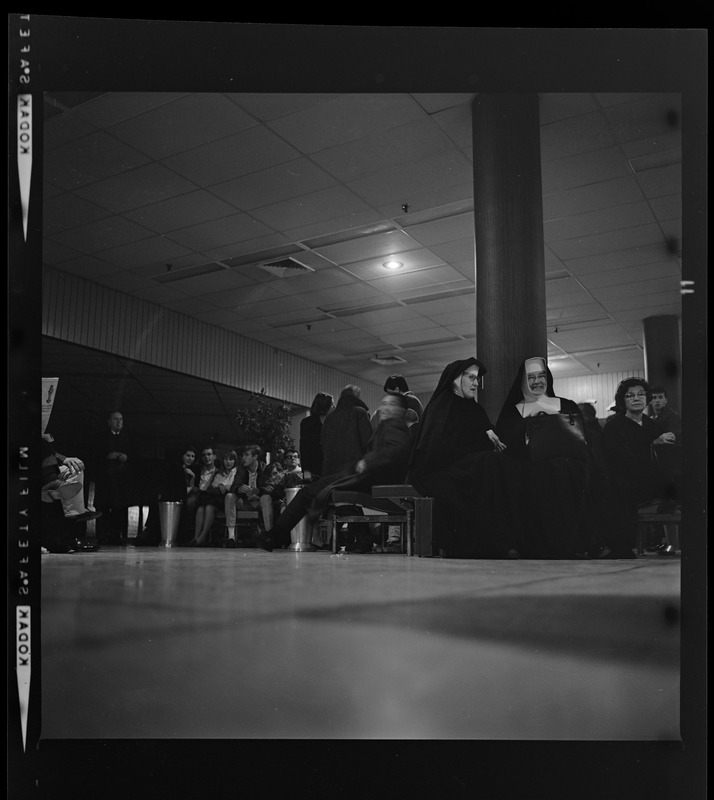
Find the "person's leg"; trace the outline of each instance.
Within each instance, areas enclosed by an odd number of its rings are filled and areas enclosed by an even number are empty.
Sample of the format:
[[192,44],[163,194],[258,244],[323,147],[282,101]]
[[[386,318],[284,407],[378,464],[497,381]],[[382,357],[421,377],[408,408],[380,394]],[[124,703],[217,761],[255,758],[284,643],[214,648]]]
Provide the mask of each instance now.
[[196,538],[200,546],[204,545],[208,538],[212,526],[215,519],[215,515],[216,509],[214,505],[210,504],[203,507],[204,514],[203,512],[202,526]]
[[306,514],[314,496],[309,490],[314,484],[301,489],[274,523],[269,534],[261,534],[258,538],[259,546],[269,551],[276,547],[280,547],[290,541],[290,532]]
[[203,523],[205,514],[205,508],[207,507],[202,505],[197,507],[196,512],[194,527],[194,540],[198,540],[200,534],[203,527]]
[[236,537],[236,523],[237,499],[236,495],[232,493],[227,493],[224,498],[224,507],[228,537],[229,540],[235,541]]
[[84,497],[84,470],[72,476],[63,477],[61,469],[59,477],[63,478],[63,486],[58,490],[60,494],[63,510],[65,517],[72,517],[86,514],[88,510],[86,507]]
[[270,533],[273,527],[274,518],[273,503],[271,495],[265,494],[260,496],[260,507],[264,526],[266,533]]

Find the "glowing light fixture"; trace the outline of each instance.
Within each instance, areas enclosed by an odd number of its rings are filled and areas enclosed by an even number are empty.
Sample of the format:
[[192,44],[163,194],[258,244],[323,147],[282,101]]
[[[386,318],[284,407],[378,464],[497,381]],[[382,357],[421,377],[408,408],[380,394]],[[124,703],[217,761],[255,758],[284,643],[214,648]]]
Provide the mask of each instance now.
[[400,269],[403,265],[403,263],[395,260],[389,260],[391,261],[384,262],[383,265],[386,269],[391,270],[395,270]]

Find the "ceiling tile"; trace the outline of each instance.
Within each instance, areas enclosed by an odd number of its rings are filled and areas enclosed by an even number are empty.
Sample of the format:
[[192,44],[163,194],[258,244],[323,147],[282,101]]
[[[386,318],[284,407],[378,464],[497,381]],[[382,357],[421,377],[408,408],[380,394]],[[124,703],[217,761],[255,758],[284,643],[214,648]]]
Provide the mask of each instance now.
[[156,162],[94,182],[77,190],[79,196],[100,206],[119,213],[141,206],[161,201],[194,190],[196,186]]
[[262,207],[251,212],[254,218],[275,229],[292,229],[310,224],[315,218],[334,219],[366,211],[366,204],[350,191],[342,186],[337,186]]
[[587,152],[564,158],[559,158],[542,164],[542,188],[545,196],[573,189],[577,187],[586,187],[594,183],[599,183],[620,178],[629,178],[632,174],[632,170],[620,147],[614,146],[600,150]]
[[120,217],[113,216],[98,221],[57,233],[51,237],[47,237],[47,241],[63,245],[75,249],[75,254],[80,253],[92,254],[131,242],[150,238],[150,232],[131,222]]
[[102,251],[102,258],[108,262],[134,272],[147,265],[151,267],[148,274],[154,274],[155,265],[157,262],[170,263],[179,258],[190,253],[186,248],[162,236],[150,236],[142,240]]
[[416,160],[420,161],[430,156],[443,151],[452,145],[432,119],[421,119],[415,122],[386,130],[311,154],[312,159],[338,180],[345,182],[375,173],[392,166]]
[[228,202],[236,208],[243,210],[250,210],[331,187],[335,186],[335,181],[329,174],[306,158],[300,158],[211,186],[211,191]]
[[644,193],[647,198],[654,198],[671,196],[676,193],[681,195],[682,187],[682,172],[681,165],[678,164],[670,166],[638,172],[637,177]]
[[581,213],[608,208],[613,205],[623,205],[640,201],[644,198],[642,192],[633,176],[604,181],[544,196],[543,201],[543,215],[545,221],[558,219]]
[[199,251],[257,238],[271,233],[270,229],[252,217],[245,214],[234,214],[229,216],[208,221],[172,232],[170,238],[189,248]]
[[649,262],[643,264],[581,275],[579,279],[586,288],[593,290],[604,287],[610,287],[644,281],[649,279],[666,278],[675,278],[678,282],[681,278],[681,270],[675,262],[662,260],[658,262]]
[[579,115],[548,124],[541,125],[541,156],[544,162],[567,157],[590,151],[601,150],[615,144],[615,140],[603,113],[601,111]]
[[46,194],[43,198],[43,231],[46,236],[69,228],[93,222],[107,217],[110,213],[105,209],[97,206],[73,194],[63,193],[58,193],[49,198]]
[[164,234],[175,230],[219,217],[228,216],[235,213],[236,209],[213,194],[202,190],[188,192],[159,202],[143,206],[135,210],[128,210],[124,212],[124,217],[133,221],[154,232]]
[[473,142],[472,133],[472,117],[471,102],[458,105],[433,114],[432,118],[448,137],[455,144],[459,147],[471,147]]
[[394,127],[424,118],[426,113],[406,94],[355,94],[337,96],[332,100],[294,113],[269,123],[269,127],[303,153],[309,154]]
[[148,164],[149,160],[146,156],[103,132],[97,132],[68,143],[52,151],[52,157],[44,161],[43,168],[43,180],[70,191]]
[[113,135],[154,159],[160,159],[233,134],[237,131],[254,126],[256,121],[223,95],[208,93],[191,93],[142,113],[112,127],[111,131]]
[[587,256],[570,258],[566,262],[567,269],[575,275],[582,275],[621,269],[626,267],[659,262],[665,257],[671,257],[662,241],[638,246],[633,245],[620,250],[612,250]]
[[254,93],[228,93],[227,97],[251,115],[262,121],[268,121],[287,116],[301,110],[308,109],[339,97],[339,94],[321,93],[264,93],[256,92]]
[[164,159],[163,163],[169,168],[200,186],[209,187],[246,174],[296,159],[301,154],[271,131],[262,127],[254,127]]
[[539,110],[541,125],[547,125],[562,120],[585,114],[589,114],[598,110],[596,99],[590,93],[575,93],[563,92],[561,93],[543,93],[539,95]]
[[600,233],[649,224],[655,222],[649,203],[642,201],[622,205],[600,208],[595,211],[579,214],[575,214],[561,219],[544,221],[544,236],[546,241],[550,242],[586,236],[594,230]]
[[[385,169],[378,174],[366,176],[346,183],[349,188],[368,203],[376,207],[391,203],[410,203],[415,209],[445,202],[438,193],[443,188],[469,186],[472,192],[473,181],[471,164],[459,151],[449,150],[428,157],[418,162],[418,167],[414,169],[414,164],[398,165]],[[418,201],[424,197],[423,205]]]
[[675,194],[666,196],[654,198],[650,201],[650,205],[656,218],[661,221],[665,221],[675,219],[681,219],[682,215],[682,207],[681,194]]
[[550,246],[555,254],[561,259],[566,260],[602,253],[615,252],[621,250],[651,245],[662,240],[662,232],[658,225],[642,225],[621,230],[608,232],[602,234],[598,233],[588,236],[557,242],[551,242]]
[[141,91],[143,92],[110,92],[102,94],[73,108],[71,114],[100,128],[109,128],[145,112],[151,111],[185,96],[185,93]]
[[447,243],[456,240],[463,240],[470,241],[473,249],[474,235],[473,213],[467,213],[450,216],[414,225],[404,226],[411,237],[425,246]]

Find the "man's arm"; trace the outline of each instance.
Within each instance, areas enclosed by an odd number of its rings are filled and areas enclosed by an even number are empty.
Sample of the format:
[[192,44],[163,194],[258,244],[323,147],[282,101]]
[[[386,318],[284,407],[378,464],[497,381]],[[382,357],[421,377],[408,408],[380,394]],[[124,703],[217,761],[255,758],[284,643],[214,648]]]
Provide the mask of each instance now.
[[395,424],[383,423],[370,444],[372,445],[365,454],[362,460],[364,467],[363,471],[374,473],[385,467],[392,467],[399,464],[407,464],[411,450],[411,436],[406,425]]

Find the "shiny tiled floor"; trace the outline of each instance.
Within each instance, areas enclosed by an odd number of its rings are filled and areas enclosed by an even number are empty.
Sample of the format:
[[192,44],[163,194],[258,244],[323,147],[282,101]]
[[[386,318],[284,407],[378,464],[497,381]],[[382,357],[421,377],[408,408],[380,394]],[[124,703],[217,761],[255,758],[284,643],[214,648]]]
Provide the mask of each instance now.
[[650,556],[631,561],[467,561],[413,558],[395,554],[333,556],[327,552],[311,553],[106,547],[96,553],[42,556],[42,739],[177,739],[194,738],[653,740],[679,739],[679,643],[680,559]]

